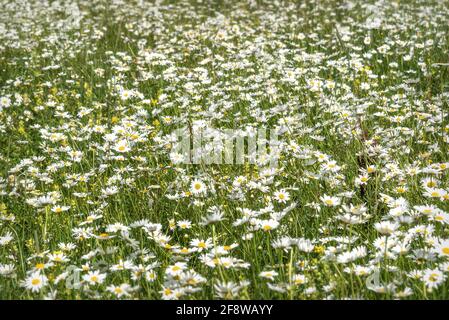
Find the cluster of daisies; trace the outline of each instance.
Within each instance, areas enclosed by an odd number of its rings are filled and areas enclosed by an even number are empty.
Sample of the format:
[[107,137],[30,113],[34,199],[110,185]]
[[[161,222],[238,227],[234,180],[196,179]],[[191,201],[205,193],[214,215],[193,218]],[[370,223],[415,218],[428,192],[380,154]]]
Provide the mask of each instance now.
[[[448,0],[238,1],[27,0],[0,0],[0,235],[0,299],[449,299],[449,74],[449,4]],[[178,151],[180,127],[187,136],[200,129],[207,138],[224,137],[224,132],[233,132],[233,138],[250,139],[261,127],[277,135],[275,166],[270,155],[237,163],[192,162]]]

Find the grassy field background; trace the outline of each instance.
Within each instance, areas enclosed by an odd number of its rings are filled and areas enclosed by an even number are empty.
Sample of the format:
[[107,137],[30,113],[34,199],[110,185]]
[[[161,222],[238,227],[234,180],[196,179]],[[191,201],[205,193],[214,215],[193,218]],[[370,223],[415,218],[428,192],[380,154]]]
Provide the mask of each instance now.
[[[449,1],[371,1],[236,1],[0,0],[0,299],[448,299],[449,245],[449,104]],[[204,129],[213,137],[230,128],[246,138],[260,127],[279,133],[280,153],[277,168],[268,168],[266,162],[235,164],[183,164],[173,151],[176,128]]]

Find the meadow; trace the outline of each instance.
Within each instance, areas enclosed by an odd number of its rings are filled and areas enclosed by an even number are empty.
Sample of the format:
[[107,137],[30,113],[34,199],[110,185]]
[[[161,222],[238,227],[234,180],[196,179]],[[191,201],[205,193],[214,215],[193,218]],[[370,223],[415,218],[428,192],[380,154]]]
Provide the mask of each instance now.
[[[449,299],[449,0],[307,0],[295,1],[263,0],[155,0],[0,0],[0,299]],[[176,150],[178,128],[189,128],[185,135],[200,130],[210,137],[223,137],[225,129],[246,140],[262,127],[277,135],[278,144],[266,156],[237,163],[190,162]]]

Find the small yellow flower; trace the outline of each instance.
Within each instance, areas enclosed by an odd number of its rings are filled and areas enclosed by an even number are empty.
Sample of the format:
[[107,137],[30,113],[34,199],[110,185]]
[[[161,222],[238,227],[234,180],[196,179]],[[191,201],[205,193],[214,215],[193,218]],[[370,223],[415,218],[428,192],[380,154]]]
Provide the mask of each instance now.
[[315,246],[314,251],[316,253],[320,254],[324,253],[325,249],[323,246]]

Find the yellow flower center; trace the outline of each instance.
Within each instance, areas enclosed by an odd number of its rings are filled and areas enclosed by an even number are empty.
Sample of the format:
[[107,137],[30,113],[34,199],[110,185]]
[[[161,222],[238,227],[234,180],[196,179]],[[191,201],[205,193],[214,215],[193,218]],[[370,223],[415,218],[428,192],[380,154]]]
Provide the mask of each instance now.
[[438,275],[434,273],[429,276],[429,281],[436,282],[438,279]]
[[36,264],[35,268],[36,266],[36,270],[37,269],[41,270],[44,269],[45,265],[44,263],[40,263]]

